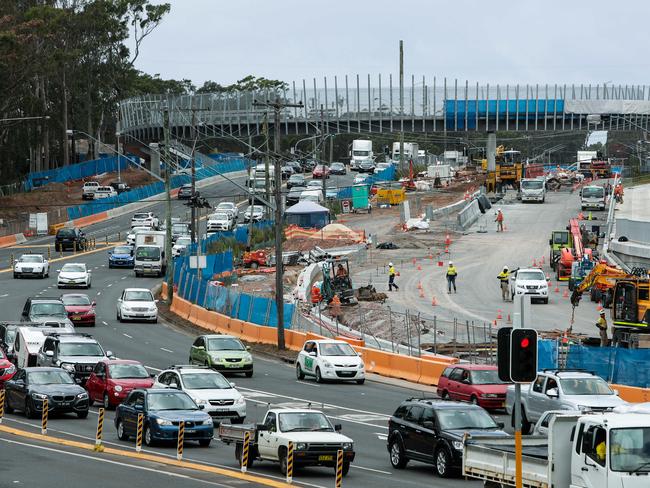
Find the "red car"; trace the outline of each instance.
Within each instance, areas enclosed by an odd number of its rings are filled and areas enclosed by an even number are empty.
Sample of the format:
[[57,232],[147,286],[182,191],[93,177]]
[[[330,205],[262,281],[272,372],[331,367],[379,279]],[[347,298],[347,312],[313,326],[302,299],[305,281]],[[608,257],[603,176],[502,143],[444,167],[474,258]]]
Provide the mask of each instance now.
[[319,179],[325,178],[325,179],[329,178],[329,175],[330,171],[328,166],[322,165],[317,165],[312,172],[312,176],[314,179],[321,178]]
[[478,405],[486,409],[500,409],[505,407],[506,389],[509,383],[503,382],[499,379],[496,366],[467,364],[458,364],[446,368],[439,380],[437,390],[438,395],[442,398],[470,402]]
[[140,362],[132,360],[107,359],[97,363],[85,386],[88,392],[91,406],[94,402],[102,403],[105,409],[113,408],[121,403],[133,389],[149,388],[153,386],[154,380]]
[[15,365],[8,360],[3,350],[0,348],[0,389],[4,389],[4,385],[6,381],[10,380],[16,373],[16,369]]
[[63,294],[61,298],[69,318],[75,326],[80,325],[95,326],[96,315],[95,310],[96,303],[90,299],[86,294]]

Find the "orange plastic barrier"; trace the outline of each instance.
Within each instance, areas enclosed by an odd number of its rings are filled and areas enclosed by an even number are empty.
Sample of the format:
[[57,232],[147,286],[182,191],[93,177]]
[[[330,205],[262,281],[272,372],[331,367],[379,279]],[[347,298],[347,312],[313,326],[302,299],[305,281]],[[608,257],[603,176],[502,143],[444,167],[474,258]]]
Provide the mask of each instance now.
[[15,245],[17,242],[15,235],[10,235],[6,236],[0,237],[0,248],[9,247]]
[[285,345],[288,349],[292,350],[297,351],[301,350],[304,345],[304,343],[307,339],[307,333],[289,330],[285,330]]
[[72,221],[74,227],[83,227],[107,220],[109,217],[107,212],[99,212],[101,213],[94,214],[84,217],[79,218]]
[[354,346],[363,347],[365,347],[365,340],[361,339],[357,339],[341,336],[336,336],[335,340],[339,340],[344,341]]
[[637,403],[646,402],[650,402],[650,389],[647,389],[629,386],[612,384],[611,387],[618,390],[620,397],[624,400],[628,402]]
[[[277,329],[274,327],[259,327],[258,334],[257,342],[265,344],[269,344],[273,345],[277,344]],[[286,331],[285,332],[285,343],[286,341]]]
[[455,364],[459,362],[458,358],[451,357],[435,354],[422,354],[420,358],[424,360],[445,363],[449,365],[451,364]]
[[449,365],[449,363],[433,361],[431,360],[422,360],[421,365],[419,383],[433,386],[437,386],[440,377],[442,373]]
[[185,319],[188,319],[190,313],[190,309],[192,305],[189,301],[183,299],[177,296],[175,296],[172,303],[170,310]]

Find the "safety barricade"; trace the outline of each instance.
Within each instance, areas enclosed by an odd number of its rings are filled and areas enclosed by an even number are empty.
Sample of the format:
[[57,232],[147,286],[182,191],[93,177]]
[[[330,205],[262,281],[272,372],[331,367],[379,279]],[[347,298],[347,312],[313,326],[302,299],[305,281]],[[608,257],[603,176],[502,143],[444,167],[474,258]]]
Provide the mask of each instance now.
[[104,211],[84,217],[79,218],[72,221],[74,227],[83,227],[87,226],[107,220],[109,218],[108,213]]
[[350,344],[351,345],[361,347],[365,347],[365,340],[361,339],[357,339],[348,337],[340,336],[336,336],[335,339],[338,340],[344,341]]
[[[443,372],[449,365],[451,363],[428,360],[422,360],[420,363],[420,377],[418,383],[434,386],[438,384],[439,379]],[[455,358],[451,359],[456,359],[456,363],[458,360]]]
[[633,403],[650,402],[650,389],[634,387],[622,385],[612,384],[611,387],[619,391],[619,396],[625,401]]
[[171,306],[170,310],[174,313],[185,319],[188,319],[190,313],[190,309],[192,305],[189,301],[183,299],[177,296],[175,296]]

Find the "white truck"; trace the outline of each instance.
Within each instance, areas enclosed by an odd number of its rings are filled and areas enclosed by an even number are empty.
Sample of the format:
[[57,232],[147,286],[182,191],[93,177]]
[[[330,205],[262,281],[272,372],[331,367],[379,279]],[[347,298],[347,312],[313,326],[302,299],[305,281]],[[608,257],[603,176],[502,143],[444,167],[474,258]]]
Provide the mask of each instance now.
[[148,231],[140,231],[135,234],[135,238],[134,269],[136,277],[147,275],[163,276],[166,272],[167,262],[167,256],[165,255],[166,235],[165,231],[146,230]]
[[544,203],[545,201],[546,189],[545,180],[541,178],[536,178],[532,179],[528,178],[521,179],[520,188],[521,202],[537,202]]
[[235,443],[235,457],[241,463],[242,450],[246,431],[250,433],[248,467],[252,467],[254,461],[270,461],[279,463],[282,474],[287,475],[287,457],[289,442],[293,443],[294,451],[294,466],[321,466],[336,467],[337,451],[343,450],[343,460],[342,473],[346,475],[355,456],[353,440],[340,433],[341,425],[332,425],[329,419],[320,411],[309,409],[283,408],[273,408],[268,410],[262,423],[256,425],[248,424],[234,425],[222,423],[219,428],[219,437],[226,444]]
[[358,139],[360,140],[353,140],[352,145],[352,149],[350,155],[350,169],[358,169],[361,162],[366,161],[374,161],[374,155],[372,145],[372,141],[368,140]]
[[598,155],[597,151],[590,150],[586,151],[577,151],[577,155],[576,170],[579,171],[582,169],[589,169],[591,165],[591,161],[594,159],[597,159]]
[[[411,159],[414,163],[418,163],[419,159],[419,147],[417,143],[408,143],[403,143],[404,149],[404,161],[407,162]],[[394,142],[392,148],[392,154],[391,156],[393,161],[400,161],[400,142]]]
[[585,186],[580,190],[581,204],[581,210],[604,210],[606,207],[606,193],[604,187],[595,185],[588,185],[590,186]]
[[[608,487],[643,488],[650,486],[650,415],[641,413],[609,413],[581,414],[571,413],[556,416],[549,424],[548,437],[532,436],[523,438],[522,479],[524,487],[547,488],[604,488]],[[464,440],[463,453],[463,476],[484,480],[485,488],[515,486],[515,464],[514,438],[493,436],[474,441],[469,437]]]

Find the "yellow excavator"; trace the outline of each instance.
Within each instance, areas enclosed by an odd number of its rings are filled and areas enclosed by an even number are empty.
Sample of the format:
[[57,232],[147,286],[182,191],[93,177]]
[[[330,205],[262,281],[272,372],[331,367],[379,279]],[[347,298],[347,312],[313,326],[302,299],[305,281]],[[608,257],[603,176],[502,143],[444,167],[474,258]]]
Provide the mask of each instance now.
[[496,166],[496,171],[488,171],[488,166],[487,159],[482,160],[482,169],[487,172],[486,183],[487,192],[491,192],[500,191],[502,187],[509,185],[514,189],[518,189],[522,176],[523,164],[521,160],[521,152],[514,150],[507,150],[502,144],[496,148],[495,160]]
[[612,298],[612,291],[616,283],[616,279],[622,279],[630,276],[629,274],[617,267],[610,265],[603,261],[601,261],[585,276],[581,283],[574,288],[570,302],[577,304],[585,291],[589,291],[591,301],[596,302],[603,301],[603,306],[609,308]]

